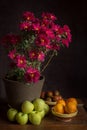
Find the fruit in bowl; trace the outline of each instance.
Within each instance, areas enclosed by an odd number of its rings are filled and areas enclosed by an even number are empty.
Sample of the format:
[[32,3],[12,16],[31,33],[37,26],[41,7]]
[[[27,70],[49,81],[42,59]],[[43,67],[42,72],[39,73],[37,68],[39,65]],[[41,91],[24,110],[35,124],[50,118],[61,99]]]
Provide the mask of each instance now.
[[[53,106],[51,110],[53,115],[57,117],[59,117],[57,118],[65,122],[70,121],[71,121],[71,119],[77,115],[78,111],[77,104],[78,104],[76,98],[69,98],[65,100],[63,99],[58,100],[58,103],[57,101],[56,105]],[[71,100],[72,99],[74,100]]]
[[72,118],[76,116],[78,112],[78,109],[76,112],[68,114],[66,113],[62,114],[62,113],[55,112],[53,108],[52,109],[52,114],[58,118],[60,120],[66,122],[68,122],[72,120]]
[[53,90],[55,91],[48,90],[50,91],[43,91],[41,92],[41,96],[40,97],[45,100],[48,105],[55,105],[58,100],[62,99],[62,97],[59,91],[57,90]]

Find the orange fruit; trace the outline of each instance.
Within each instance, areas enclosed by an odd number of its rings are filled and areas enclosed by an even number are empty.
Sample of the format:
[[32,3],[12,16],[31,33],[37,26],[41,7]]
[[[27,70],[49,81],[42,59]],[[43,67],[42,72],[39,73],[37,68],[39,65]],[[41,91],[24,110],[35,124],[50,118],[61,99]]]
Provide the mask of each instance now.
[[77,99],[72,97],[70,99],[69,97],[66,101],[66,103],[69,102],[73,102],[76,106],[78,104],[77,101]]
[[56,102],[62,104],[64,107],[66,104],[66,103],[64,99],[60,99]]
[[68,101],[70,102],[66,102],[66,104],[64,108],[65,109],[65,113],[69,113],[67,114],[72,113],[73,113],[77,111],[77,106],[74,102]]
[[64,106],[62,104],[58,103],[54,106],[54,111],[62,114],[64,113]]

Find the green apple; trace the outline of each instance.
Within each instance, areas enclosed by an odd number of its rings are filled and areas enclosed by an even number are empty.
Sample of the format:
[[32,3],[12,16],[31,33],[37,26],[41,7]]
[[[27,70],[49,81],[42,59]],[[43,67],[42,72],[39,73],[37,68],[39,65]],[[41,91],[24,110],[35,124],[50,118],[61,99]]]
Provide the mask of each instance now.
[[27,124],[28,120],[28,114],[22,113],[23,112],[18,112],[16,115],[16,120],[18,124],[23,125]]
[[47,113],[51,110],[50,109],[49,105],[45,103],[44,108],[45,114],[49,114]]
[[36,112],[34,109],[32,112],[28,114],[29,116],[29,122],[31,120],[31,116],[33,113],[37,113]]
[[42,120],[44,118],[45,114],[45,110],[40,111],[38,112],[40,115]]
[[29,120],[32,124],[36,125],[40,125],[41,121],[41,116],[39,112],[35,111],[33,113],[32,111],[29,115]]
[[15,121],[15,117],[18,111],[14,108],[9,108],[7,112],[7,118],[11,121]]
[[22,112],[28,114],[32,112],[34,108],[34,107],[33,103],[27,100],[23,102],[21,106],[21,108]]
[[37,111],[41,111],[44,110],[45,102],[44,100],[40,98],[36,98],[33,102],[35,110]]

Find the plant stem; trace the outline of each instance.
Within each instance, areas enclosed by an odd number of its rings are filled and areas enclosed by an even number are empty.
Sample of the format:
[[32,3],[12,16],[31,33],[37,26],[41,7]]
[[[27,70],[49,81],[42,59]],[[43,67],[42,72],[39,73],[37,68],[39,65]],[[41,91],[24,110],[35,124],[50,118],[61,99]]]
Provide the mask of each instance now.
[[54,55],[54,52],[53,52],[48,61],[41,71],[41,73],[44,71],[51,61]]

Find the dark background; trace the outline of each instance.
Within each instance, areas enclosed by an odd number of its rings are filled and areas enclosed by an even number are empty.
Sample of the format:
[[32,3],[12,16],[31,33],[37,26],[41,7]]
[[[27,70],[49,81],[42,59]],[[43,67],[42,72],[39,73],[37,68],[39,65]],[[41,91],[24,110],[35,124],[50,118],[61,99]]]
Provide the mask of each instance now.
[[[42,12],[48,12],[53,13],[58,17],[58,21],[62,24],[68,24],[71,30],[72,36],[72,42],[69,47],[64,49],[60,51],[59,55],[53,59],[51,63],[48,67],[44,73],[44,74],[46,78],[45,84],[43,88],[45,90],[54,90],[58,89],[63,97],[80,97],[82,98],[87,97],[87,47],[87,13],[86,0],[79,1],[69,0],[71,1],[65,0],[57,0],[57,2],[54,0],[14,0],[16,1],[8,0],[0,0],[0,38],[4,36],[6,34],[10,32],[17,32],[18,30],[18,22],[20,21],[21,15],[24,11],[32,11],[36,14],[34,15],[40,16]],[[7,56],[6,57],[5,51],[1,45],[0,47],[0,75],[5,75],[7,71],[8,67],[8,63]],[[3,83],[1,79],[0,80],[0,98],[6,98],[6,95]]]

